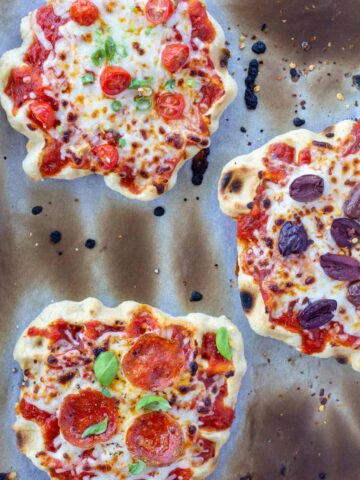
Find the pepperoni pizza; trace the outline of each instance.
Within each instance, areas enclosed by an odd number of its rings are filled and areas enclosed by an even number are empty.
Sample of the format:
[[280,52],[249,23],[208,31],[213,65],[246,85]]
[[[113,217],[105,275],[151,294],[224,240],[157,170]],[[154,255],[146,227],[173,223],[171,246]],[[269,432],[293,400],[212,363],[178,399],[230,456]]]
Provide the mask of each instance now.
[[276,138],[253,153],[236,158],[225,167],[219,185],[219,195],[222,209],[237,221],[239,281],[243,306],[253,329],[260,334],[282,340],[307,354],[322,357],[336,357],[340,363],[351,362],[353,369],[360,370],[360,122],[344,121],[318,134],[305,130],[294,131]]
[[173,318],[151,307],[133,302],[126,302],[115,308],[106,308],[96,299],[88,299],[80,303],[66,302],[51,305],[26,329],[17,344],[14,355],[24,371],[25,378],[16,410],[17,419],[14,428],[16,432],[18,448],[38,467],[48,472],[51,478],[59,480],[118,479],[127,478],[177,480],[204,479],[214,470],[220,449],[227,440],[234,417],[234,408],[241,379],[246,369],[241,335],[235,326],[224,317],[214,318],[199,314],[191,314],[187,317]]
[[57,178],[70,179],[91,174],[103,175],[107,186],[131,198],[150,200],[170,189],[175,183],[178,170],[184,162],[209,145],[211,134],[217,129],[220,115],[236,94],[236,84],[227,71],[229,52],[225,47],[224,35],[220,26],[208,15],[204,0],[116,0],[49,0],[47,5],[39,8],[23,19],[21,27],[23,43],[20,48],[7,52],[0,61],[0,98],[12,126],[29,138],[28,153],[24,161],[24,170],[32,179]]

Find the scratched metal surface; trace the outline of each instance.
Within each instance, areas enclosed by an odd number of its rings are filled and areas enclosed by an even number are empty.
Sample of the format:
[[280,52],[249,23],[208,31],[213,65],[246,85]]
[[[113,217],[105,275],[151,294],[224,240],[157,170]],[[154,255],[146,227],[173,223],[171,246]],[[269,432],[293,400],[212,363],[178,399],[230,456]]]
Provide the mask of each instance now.
[[[12,349],[22,329],[50,302],[64,299],[79,300],[92,295],[112,306],[128,298],[149,303],[174,314],[199,310],[214,315],[227,314],[243,331],[249,368],[239,396],[236,423],[212,480],[274,480],[278,479],[305,480],[356,480],[360,478],[359,436],[360,430],[359,377],[349,367],[338,365],[334,360],[322,361],[302,357],[284,344],[256,336],[250,329],[241,310],[238,291],[234,283],[235,243],[235,224],[221,214],[217,203],[216,184],[222,168],[231,158],[266,142],[274,135],[291,129],[293,116],[304,118],[309,129],[320,130],[330,124],[359,114],[355,102],[359,95],[347,73],[357,73],[360,42],[359,1],[345,0],[341,1],[209,0],[209,9],[225,28],[233,55],[230,66],[240,86],[239,96],[223,118],[219,132],[214,137],[209,166],[202,187],[193,187],[189,165],[181,171],[176,189],[151,205],[129,201],[105,188],[101,178],[93,177],[70,182],[50,181],[34,184],[23,173],[21,163],[25,153],[23,137],[12,131],[1,110],[0,115],[0,265],[1,378],[0,399],[1,410],[0,471],[17,470],[20,480],[47,479],[16,451],[11,425],[14,419],[13,409],[21,380],[21,372],[13,373]],[[0,0],[0,52],[19,45],[19,23],[22,16],[42,2],[26,0]],[[251,53],[251,37],[265,40],[268,48],[263,60],[258,81],[261,86],[258,111],[248,112],[243,106],[243,85],[247,63],[255,55]],[[313,64],[315,69],[296,83],[290,81],[289,66],[294,61],[300,70]],[[63,233],[63,241],[55,246],[48,241],[49,233],[56,229]],[[322,388],[331,396],[323,412],[319,411],[319,393]],[[191,290],[199,290],[205,296],[200,304],[189,303]],[[312,49],[307,52],[301,51],[298,44],[315,36]],[[153,210],[156,205],[166,206],[166,216],[155,218]],[[98,244],[94,250],[84,249],[84,240],[95,238]],[[40,216],[31,216],[31,207],[41,205],[45,208]],[[240,32],[248,35],[245,49],[240,51]],[[295,111],[301,100],[306,100],[306,110]],[[340,91],[346,100],[341,103],[335,98]],[[267,34],[259,30],[263,23],[267,23]],[[247,128],[247,133],[240,133],[240,126]],[[160,275],[155,275],[154,268],[160,268]]]

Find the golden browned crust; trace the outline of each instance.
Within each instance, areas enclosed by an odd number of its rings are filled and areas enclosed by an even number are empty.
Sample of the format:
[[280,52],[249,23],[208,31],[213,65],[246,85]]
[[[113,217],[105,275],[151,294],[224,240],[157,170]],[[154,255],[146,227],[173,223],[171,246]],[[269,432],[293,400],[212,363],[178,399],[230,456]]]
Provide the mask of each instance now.
[[[273,139],[265,145],[249,154],[237,157],[225,166],[220,177],[218,188],[218,194],[221,210],[235,220],[240,214],[248,212],[248,204],[253,201],[259,182],[259,172],[265,169],[263,161],[270,144],[283,142],[293,146],[300,150],[313,141],[324,142],[335,145],[348,136],[355,122],[348,120],[328,128],[324,132],[317,134],[307,130],[298,130],[289,132]],[[253,330],[260,335],[280,340],[301,351],[301,337],[297,334],[270,322],[260,290],[253,277],[242,272],[239,263],[238,283],[245,313]],[[360,371],[360,352],[347,347],[332,346],[328,343],[323,352],[312,355],[321,358],[335,357],[339,363],[349,363],[355,371]],[[244,254],[244,245],[238,240],[238,259]],[[330,138],[325,135],[331,132],[335,135]]]

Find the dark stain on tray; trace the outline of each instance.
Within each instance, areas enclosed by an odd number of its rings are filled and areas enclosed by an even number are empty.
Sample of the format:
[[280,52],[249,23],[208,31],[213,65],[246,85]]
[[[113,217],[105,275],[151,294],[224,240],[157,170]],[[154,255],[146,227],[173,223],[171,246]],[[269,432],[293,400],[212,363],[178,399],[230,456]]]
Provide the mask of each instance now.
[[211,149],[207,148],[200,151],[192,160],[191,171],[192,169],[192,181],[193,185],[198,186],[202,184],[204,176],[209,164],[208,159],[209,154],[210,156],[210,150]]

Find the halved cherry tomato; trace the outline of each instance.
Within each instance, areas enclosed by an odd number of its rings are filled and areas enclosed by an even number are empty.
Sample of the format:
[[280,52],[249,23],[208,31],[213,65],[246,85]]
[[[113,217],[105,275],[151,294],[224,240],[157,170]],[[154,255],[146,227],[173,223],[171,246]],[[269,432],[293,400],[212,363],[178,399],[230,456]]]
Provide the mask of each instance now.
[[185,109],[185,100],[182,94],[176,93],[163,93],[157,97],[156,105],[157,111],[161,117],[167,120],[172,120],[181,118]]
[[154,25],[162,24],[166,22],[174,12],[174,6],[171,0],[148,0],[145,9],[146,17],[148,21]]
[[55,112],[48,102],[41,101],[36,101],[31,103],[29,109],[31,118],[33,118],[37,123],[41,125],[43,129],[48,130],[53,127],[56,121],[56,116]]
[[120,67],[114,66],[106,66],[101,75],[100,80],[101,87],[104,93],[109,96],[115,96],[121,93],[129,87],[131,82],[131,75],[127,71]]
[[190,50],[188,46],[184,44],[180,43],[176,43],[167,45],[163,51],[162,56],[162,63],[166,70],[167,70],[171,73],[174,73],[181,69],[187,63],[190,54]]
[[75,0],[71,6],[69,13],[72,20],[80,25],[85,26],[89,26],[96,22],[99,17],[100,13],[97,7],[94,3],[89,0]]
[[104,144],[94,148],[93,151],[98,158],[101,166],[105,170],[111,170],[115,168],[118,164],[119,160],[119,154],[116,147],[112,145]]

